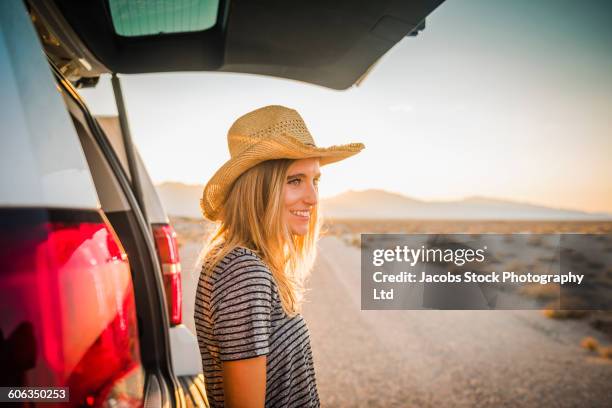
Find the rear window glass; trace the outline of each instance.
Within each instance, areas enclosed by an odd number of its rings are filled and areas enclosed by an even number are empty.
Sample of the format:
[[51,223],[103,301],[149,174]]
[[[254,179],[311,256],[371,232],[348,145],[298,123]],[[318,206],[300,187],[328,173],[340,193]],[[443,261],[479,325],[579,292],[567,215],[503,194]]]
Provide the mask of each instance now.
[[109,0],[109,6],[115,31],[118,35],[131,37],[175,33],[199,31],[208,29],[216,24],[219,0],[143,0],[139,1],[127,0]]

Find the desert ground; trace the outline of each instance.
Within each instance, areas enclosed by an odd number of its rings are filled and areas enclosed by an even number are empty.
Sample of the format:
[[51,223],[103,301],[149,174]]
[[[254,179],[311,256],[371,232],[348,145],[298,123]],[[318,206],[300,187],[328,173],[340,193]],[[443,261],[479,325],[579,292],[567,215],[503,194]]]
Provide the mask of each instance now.
[[[554,313],[538,310],[456,311],[421,310],[382,311],[360,310],[360,250],[358,245],[360,233],[450,233],[454,232],[491,233],[535,232],[542,233],[575,232],[606,234],[612,233],[612,223],[580,222],[514,222],[398,221],[339,220],[326,223],[316,265],[309,282],[309,290],[303,314],[309,326],[321,402],[323,407],[466,407],[470,406],[511,407],[517,406],[598,407],[612,406],[612,318],[608,312]],[[199,269],[198,257],[204,239],[215,227],[205,221],[173,217],[172,222],[177,231],[183,268],[184,322],[193,330],[193,301]],[[602,276],[612,278],[610,264],[600,265]],[[537,300],[547,295],[537,292],[521,294]]]

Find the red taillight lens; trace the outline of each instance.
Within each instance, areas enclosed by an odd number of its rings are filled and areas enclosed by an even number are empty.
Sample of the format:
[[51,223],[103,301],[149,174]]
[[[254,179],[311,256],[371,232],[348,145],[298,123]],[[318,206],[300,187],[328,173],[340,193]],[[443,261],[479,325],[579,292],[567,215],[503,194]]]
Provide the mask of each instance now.
[[153,224],[153,232],[159,259],[162,271],[166,295],[166,301],[171,325],[179,325],[182,321],[182,298],[181,275],[181,265],[179,260],[179,256],[176,233],[171,225],[165,224]]
[[4,384],[19,386],[68,386],[70,391],[70,406],[99,406],[118,403],[128,407],[142,406],[143,393],[143,374],[140,359],[136,313],[131,275],[127,257],[111,226],[101,212],[70,210],[1,210],[0,215],[0,256],[4,264],[0,271],[0,329],[5,337],[14,337],[10,350],[2,350],[9,361],[8,367],[2,367]]

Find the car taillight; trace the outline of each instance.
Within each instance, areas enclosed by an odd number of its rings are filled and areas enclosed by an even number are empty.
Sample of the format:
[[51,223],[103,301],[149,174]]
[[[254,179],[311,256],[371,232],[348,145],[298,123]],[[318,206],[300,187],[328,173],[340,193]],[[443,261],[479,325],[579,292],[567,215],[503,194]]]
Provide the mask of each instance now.
[[182,321],[182,298],[181,275],[181,265],[179,260],[179,256],[176,233],[172,226],[167,224],[152,224],[153,232],[159,259],[162,271],[166,296],[166,301],[171,325],[179,325]]
[[89,210],[2,209],[0,213],[0,256],[4,265],[0,270],[0,323],[1,355],[0,382],[6,386],[69,386],[70,406],[111,406],[142,407],[144,378],[140,357],[135,305],[130,269],[127,256],[107,219],[101,211]]

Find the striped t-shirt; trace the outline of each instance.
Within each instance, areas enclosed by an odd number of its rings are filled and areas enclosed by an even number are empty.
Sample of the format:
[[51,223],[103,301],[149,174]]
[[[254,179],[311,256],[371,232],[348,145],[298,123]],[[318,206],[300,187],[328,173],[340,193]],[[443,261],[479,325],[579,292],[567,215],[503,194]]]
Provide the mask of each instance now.
[[303,317],[298,314],[290,319],[283,310],[272,273],[259,256],[248,248],[236,247],[215,267],[212,276],[201,272],[195,303],[195,321],[205,380],[206,391],[211,407],[224,407],[223,383],[221,361],[245,359],[266,355],[266,386],[265,407],[316,407],[320,405],[317,389],[308,329]]

